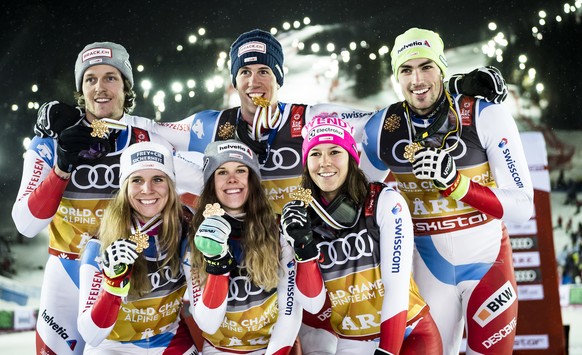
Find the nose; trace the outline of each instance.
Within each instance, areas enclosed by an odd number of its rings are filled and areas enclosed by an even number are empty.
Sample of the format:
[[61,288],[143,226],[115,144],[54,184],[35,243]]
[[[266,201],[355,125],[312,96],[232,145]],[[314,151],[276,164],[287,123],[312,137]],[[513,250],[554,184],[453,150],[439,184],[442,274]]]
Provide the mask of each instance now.
[[228,176],[227,182],[230,183],[234,183],[238,182],[238,180],[235,174],[234,173],[230,173]]
[[152,191],[152,182],[150,181],[145,181],[142,186],[142,192],[144,193],[148,193]]
[[99,92],[103,90],[104,90],[104,83],[102,79],[98,79],[96,80],[95,89],[98,93]]
[[321,157],[320,162],[320,166],[322,167],[330,165],[330,159],[329,155],[325,154],[322,154]]
[[417,70],[413,70],[412,73],[412,83],[417,84],[422,82],[423,81],[423,77],[419,71]]

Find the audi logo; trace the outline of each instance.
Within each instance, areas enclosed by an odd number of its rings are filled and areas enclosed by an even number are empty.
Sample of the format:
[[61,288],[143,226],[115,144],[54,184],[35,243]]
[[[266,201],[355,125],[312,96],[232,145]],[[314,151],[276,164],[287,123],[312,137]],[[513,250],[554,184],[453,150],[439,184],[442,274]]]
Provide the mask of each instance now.
[[271,150],[268,161],[262,167],[262,171],[274,171],[280,169],[286,170],[290,170],[295,168],[301,165],[301,158],[299,152],[289,147],[284,147],[276,150],[274,149]]
[[511,245],[513,250],[525,250],[534,248],[536,245],[535,240],[531,238],[512,238],[510,239]]
[[332,241],[326,241],[319,243],[320,250],[324,256],[324,260],[320,264],[321,269],[328,269],[332,268],[336,265],[342,265],[348,262],[348,261],[357,260],[363,257],[369,257],[373,255],[375,246],[375,242],[372,237],[368,234],[366,228],[358,233],[351,233],[342,238],[339,238]]
[[227,302],[234,300],[239,301],[246,301],[249,296],[255,296],[260,294],[265,290],[260,287],[253,284],[247,276],[236,276],[231,278],[229,285],[229,294]]
[[79,165],[71,177],[71,181],[75,187],[81,190],[86,190],[92,188],[102,189],[109,188],[119,189],[119,184],[118,180],[120,167],[119,162],[111,165],[102,164],[90,165],[83,164]]
[[514,271],[516,282],[520,283],[521,282],[532,282],[537,280],[538,278],[538,273],[534,270],[530,269],[528,270],[518,270]]

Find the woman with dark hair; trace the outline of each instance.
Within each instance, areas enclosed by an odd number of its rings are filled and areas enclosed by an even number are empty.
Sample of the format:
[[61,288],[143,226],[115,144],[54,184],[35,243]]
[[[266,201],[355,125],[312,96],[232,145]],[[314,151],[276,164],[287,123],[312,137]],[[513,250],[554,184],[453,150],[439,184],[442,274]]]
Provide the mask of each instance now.
[[261,185],[259,166],[256,154],[246,145],[236,140],[211,142],[204,154],[204,188],[198,200],[199,208],[193,218],[190,248],[190,259],[185,266],[186,271],[191,267],[190,293],[191,311],[205,338],[203,349],[203,354],[288,354],[295,341],[301,322],[301,309],[294,300],[295,266],[292,250],[280,234],[276,217]]
[[[331,306],[330,324],[338,337],[337,354],[442,354],[442,346],[438,333],[427,306],[419,295],[411,277],[413,242],[412,221],[405,201],[399,193],[381,183],[369,183],[359,166],[359,157],[351,125],[335,116],[325,114],[316,117],[304,127],[302,190],[294,196],[295,200],[285,205],[281,222],[284,236],[294,248],[298,264],[297,271],[298,300],[308,312],[319,312],[327,293]],[[318,275],[323,282],[314,281],[314,275]]]

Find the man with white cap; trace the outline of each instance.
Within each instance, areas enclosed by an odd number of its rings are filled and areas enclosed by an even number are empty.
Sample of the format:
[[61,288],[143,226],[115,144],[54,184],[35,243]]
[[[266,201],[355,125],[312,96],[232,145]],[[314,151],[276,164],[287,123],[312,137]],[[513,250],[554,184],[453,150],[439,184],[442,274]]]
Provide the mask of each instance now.
[[511,354],[513,347],[517,313],[517,290],[513,272],[511,246],[502,221],[525,222],[531,217],[533,210],[533,188],[517,127],[506,106],[462,95],[451,95],[442,83],[447,69],[443,43],[437,32],[413,27],[396,38],[391,54],[393,71],[401,87],[405,100],[379,111],[369,120],[365,128],[361,166],[372,180],[384,180],[390,170],[410,207],[415,231],[414,276],[422,295],[429,305],[442,337],[445,354],[458,354],[462,337],[464,319],[467,336],[467,353]]
[[[144,141],[157,141],[172,149],[167,142],[157,135],[127,124],[131,119],[130,113],[134,106],[135,94],[132,89],[134,82],[129,55],[123,46],[110,42],[98,42],[87,45],[78,55],[75,66],[76,100],[85,113],[55,102],[47,103],[40,111],[39,122],[44,122],[49,129],[62,130],[58,136],[34,137],[25,155],[21,185],[11,214],[19,233],[31,238],[49,226],[49,258],[46,265],[41,293],[37,326],[37,354],[82,354],[84,342],[77,330],[77,320],[79,251],[97,230],[104,210],[113,194],[119,187],[119,158],[122,151],[133,143]],[[110,128],[105,128],[102,137],[90,125],[104,118],[109,119]],[[59,125],[59,121],[50,121],[51,110],[53,115],[57,114],[74,119],[74,124]],[[202,175],[200,170],[197,175],[190,176],[193,186],[201,187]],[[178,163],[193,169],[192,165],[179,159]]]

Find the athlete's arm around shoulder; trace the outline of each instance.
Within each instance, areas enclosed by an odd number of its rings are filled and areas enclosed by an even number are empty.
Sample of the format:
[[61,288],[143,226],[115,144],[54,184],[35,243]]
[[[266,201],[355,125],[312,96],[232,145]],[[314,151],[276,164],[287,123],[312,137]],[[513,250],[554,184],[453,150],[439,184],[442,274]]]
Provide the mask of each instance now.
[[64,191],[70,179],[60,177],[53,168],[56,164],[56,154],[55,150],[56,142],[53,138],[42,138],[34,136],[24,157],[22,177],[19,189],[12,210],[12,217],[16,227],[21,234],[31,238],[38,234],[50,223],[58,208]]
[[507,221],[519,223],[529,220],[533,213],[533,186],[522,143],[516,123],[505,104],[492,104],[479,99],[476,117],[476,128],[481,142],[486,151],[491,171],[498,187],[490,189],[496,198],[502,210],[501,219]]
[[158,122],[148,118],[137,116],[125,115],[126,122],[131,126],[143,129],[151,133],[158,134],[170,143],[177,151],[186,151],[190,150],[190,144],[191,140],[194,136],[198,136],[211,133],[203,127],[214,125],[220,111],[214,111],[208,110],[195,113],[181,120],[172,122]]
[[399,353],[404,336],[409,300],[409,286],[412,269],[413,245],[413,226],[410,212],[402,195],[390,188],[384,188],[380,194],[376,211],[376,218],[380,233],[380,253],[382,282],[385,288],[385,292],[381,312],[380,348],[394,354]]

